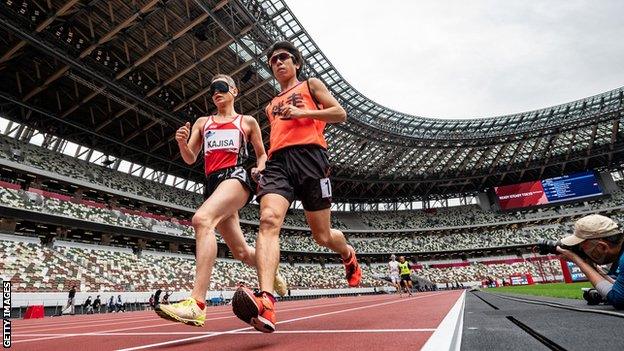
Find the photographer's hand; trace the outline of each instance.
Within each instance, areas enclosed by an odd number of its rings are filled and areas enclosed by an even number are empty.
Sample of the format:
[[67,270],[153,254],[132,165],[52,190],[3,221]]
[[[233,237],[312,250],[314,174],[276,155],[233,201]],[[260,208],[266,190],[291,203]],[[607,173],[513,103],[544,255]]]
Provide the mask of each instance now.
[[578,265],[580,261],[584,261],[579,255],[572,251],[567,249],[562,248],[559,246],[557,246],[557,250],[560,254],[560,257],[575,263]]
[[575,263],[578,267],[585,275],[595,288],[601,281],[607,281],[592,265],[583,259],[571,250],[564,249],[558,246],[557,245],[557,250],[560,254],[561,257],[566,259]]

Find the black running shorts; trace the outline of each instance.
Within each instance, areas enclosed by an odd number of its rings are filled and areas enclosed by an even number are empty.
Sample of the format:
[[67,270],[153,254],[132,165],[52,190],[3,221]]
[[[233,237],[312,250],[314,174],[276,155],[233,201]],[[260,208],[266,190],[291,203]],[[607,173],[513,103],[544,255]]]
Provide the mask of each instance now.
[[411,275],[409,274],[403,274],[402,273],[401,278],[402,283],[403,281],[408,282],[406,281],[411,281]]
[[204,200],[208,199],[217,188],[220,183],[228,179],[236,179],[242,184],[245,189],[249,190],[249,196],[246,203],[249,203],[253,197],[254,192],[250,182],[250,176],[246,170],[242,167],[232,167],[215,171],[210,174],[206,176],[206,180],[204,188]]
[[261,197],[267,194],[278,194],[283,196],[291,203],[296,199],[300,200],[305,211],[316,211],[331,208],[331,185],[329,177],[330,167],[326,150],[318,146],[312,145],[303,145],[280,150],[273,154],[271,159],[267,161],[266,166],[259,179],[257,197],[259,202]]

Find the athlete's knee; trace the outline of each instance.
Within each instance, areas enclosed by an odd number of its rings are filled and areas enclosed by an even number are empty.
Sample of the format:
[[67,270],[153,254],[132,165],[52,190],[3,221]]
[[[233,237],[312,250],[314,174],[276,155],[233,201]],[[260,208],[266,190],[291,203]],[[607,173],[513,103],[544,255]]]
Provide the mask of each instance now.
[[240,247],[242,248],[235,248],[231,250],[233,257],[238,260],[242,262],[246,262],[250,259],[250,255],[249,251],[245,248]]
[[192,220],[192,226],[196,229],[214,229],[218,223],[218,219],[216,215],[206,211],[207,212],[201,211],[203,212],[197,212],[193,215]]
[[337,229],[332,228],[330,229],[331,235],[337,236],[335,235],[340,236],[344,236],[343,232]]
[[275,209],[270,208],[266,208],[261,210],[260,217],[260,225],[261,229],[274,229],[279,228],[283,219],[280,215]]

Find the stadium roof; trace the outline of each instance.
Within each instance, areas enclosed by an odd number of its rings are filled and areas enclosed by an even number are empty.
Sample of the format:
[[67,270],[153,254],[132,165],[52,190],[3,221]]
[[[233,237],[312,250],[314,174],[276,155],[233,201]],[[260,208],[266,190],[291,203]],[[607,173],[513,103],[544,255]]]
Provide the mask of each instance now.
[[184,122],[215,111],[206,93],[213,74],[224,73],[234,76],[241,89],[236,109],[258,118],[268,141],[268,124],[262,110],[277,90],[264,59],[266,48],[277,40],[290,40],[300,47],[306,60],[305,75],[322,79],[347,111],[350,119],[347,123],[328,127],[326,132],[332,161],[335,200],[349,202],[399,201],[474,193],[494,185],[516,182],[591,168],[619,168],[623,149],[620,121],[623,116],[624,89],[618,89],[571,103],[513,115],[464,120],[441,120],[409,115],[389,109],[365,97],[341,77],[283,1],[233,0],[229,1],[181,0],[102,1],[56,0],[0,0],[0,106],[2,113],[43,132],[55,134],[124,159],[196,181],[203,179],[201,163],[190,168],[180,159],[173,133]]

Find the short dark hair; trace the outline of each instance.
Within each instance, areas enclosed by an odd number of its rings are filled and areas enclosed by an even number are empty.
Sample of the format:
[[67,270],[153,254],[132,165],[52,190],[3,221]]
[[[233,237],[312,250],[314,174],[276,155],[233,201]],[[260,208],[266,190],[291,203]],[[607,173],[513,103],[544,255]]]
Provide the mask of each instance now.
[[304,62],[303,57],[301,53],[291,42],[287,41],[280,41],[273,44],[269,49],[266,56],[268,62],[273,55],[274,52],[281,49],[286,51],[293,55],[293,62],[296,64],[300,64],[299,68],[296,72],[296,76],[299,77],[302,70],[304,66]]

